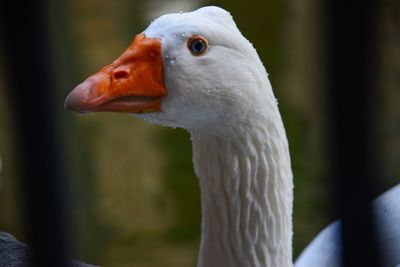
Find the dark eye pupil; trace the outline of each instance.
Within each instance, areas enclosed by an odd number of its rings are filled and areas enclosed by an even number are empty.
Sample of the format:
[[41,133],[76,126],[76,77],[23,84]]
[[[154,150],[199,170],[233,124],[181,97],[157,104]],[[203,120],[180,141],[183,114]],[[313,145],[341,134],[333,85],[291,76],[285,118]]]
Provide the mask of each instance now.
[[199,35],[196,35],[194,36],[188,40],[187,45],[189,50],[191,51],[192,55],[197,56],[203,55],[206,51],[207,53],[208,45],[208,41],[203,37]]
[[192,51],[195,53],[202,53],[204,51],[205,47],[205,45],[204,41],[203,41],[199,39],[195,40],[192,44]]

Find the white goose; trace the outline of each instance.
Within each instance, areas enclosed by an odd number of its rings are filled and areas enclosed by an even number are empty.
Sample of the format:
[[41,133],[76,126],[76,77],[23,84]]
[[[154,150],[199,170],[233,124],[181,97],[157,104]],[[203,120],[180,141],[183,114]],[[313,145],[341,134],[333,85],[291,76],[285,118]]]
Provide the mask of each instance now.
[[[105,111],[135,113],[139,118],[158,124],[173,127],[181,127],[189,131],[192,137],[194,166],[200,182],[202,198],[202,232],[198,267],[283,267],[292,266],[292,218],[293,182],[287,138],[275,98],[265,69],[252,45],[238,30],[230,14],[219,7],[204,7],[193,12],[164,15],[156,20],[142,33],[137,36],[129,48],[115,61],[90,77],[71,92],[66,101],[66,107],[79,112]],[[323,231],[301,257],[296,266],[337,266],[338,245],[335,239],[336,224]],[[385,206],[389,225],[400,219],[400,208],[393,199],[399,199],[400,189],[399,185],[380,200]],[[391,248],[400,250],[400,231],[388,233],[395,242]],[[389,264],[400,263],[400,256],[392,252]]]

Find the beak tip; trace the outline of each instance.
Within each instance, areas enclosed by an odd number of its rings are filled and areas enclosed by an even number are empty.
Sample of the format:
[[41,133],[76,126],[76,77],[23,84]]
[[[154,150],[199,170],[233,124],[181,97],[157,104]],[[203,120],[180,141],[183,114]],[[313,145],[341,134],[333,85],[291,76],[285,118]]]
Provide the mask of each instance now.
[[76,105],[73,104],[74,101],[71,101],[71,97],[69,96],[72,94],[69,94],[66,99],[64,103],[64,107],[65,109],[74,111],[77,110]]
[[64,102],[64,108],[68,110],[72,109],[70,107],[70,100],[69,99],[70,93],[66,98]]
[[67,97],[64,103],[64,105],[65,109],[74,111],[79,112],[85,112],[88,108],[89,106],[87,102],[87,97],[84,96],[88,93],[84,93],[91,87],[88,88],[85,83],[83,83],[74,88]]

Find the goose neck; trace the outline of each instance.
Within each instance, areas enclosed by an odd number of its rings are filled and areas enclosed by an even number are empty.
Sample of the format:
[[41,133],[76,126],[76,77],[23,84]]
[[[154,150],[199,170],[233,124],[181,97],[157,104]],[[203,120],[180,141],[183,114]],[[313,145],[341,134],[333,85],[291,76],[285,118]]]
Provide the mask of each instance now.
[[202,197],[202,236],[198,267],[281,267],[292,266],[292,212],[293,186],[289,155],[286,138],[282,128],[272,126],[270,130],[253,131],[251,135],[236,137],[231,139],[192,133],[194,161],[195,170],[199,178]]

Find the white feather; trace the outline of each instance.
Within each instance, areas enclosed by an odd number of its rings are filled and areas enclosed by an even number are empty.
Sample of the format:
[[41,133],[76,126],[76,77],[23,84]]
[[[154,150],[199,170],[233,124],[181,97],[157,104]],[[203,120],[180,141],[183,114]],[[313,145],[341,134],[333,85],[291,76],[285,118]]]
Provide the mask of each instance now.
[[[393,267],[400,263],[400,207],[399,203],[400,197],[400,185],[397,185],[377,198],[373,203],[374,215],[377,221],[378,233],[378,246],[381,250],[384,262],[382,266]],[[341,256],[340,233],[340,220],[331,224],[318,234],[318,235],[302,253],[296,261],[295,267],[317,267],[321,266],[328,267],[340,267]]]
[[[288,145],[284,128],[274,95],[265,69],[252,45],[239,31],[229,12],[217,7],[205,7],[193,12],[169,14],[156,19],[143,33],[149,38],[160,38],[163,50],[164,80],[169,94],[162,101],[161,112],[142,114],[138,117],[154,123],[174,127],[181,127],[189,131],[192,137],[194,166],[199,179],[202,197],[202,236],[198,267],[292,267],[292,216],[293,184]],[[399,263],[400,233],[398,226],[400,219],[400,186],[378,199],[377,216],[382,219],[381,243],[387,245],[388,267]],[[321,233],[305,251],[297,262],[296,267],[339,266],[340,246],[337,239],[339,223],[334,223]],[[200,34],[208,40],[209,46],[207,53],[201,56],[193,56],[187,46],[188,38]],[[384,205],[386,213],[381,212]]]

